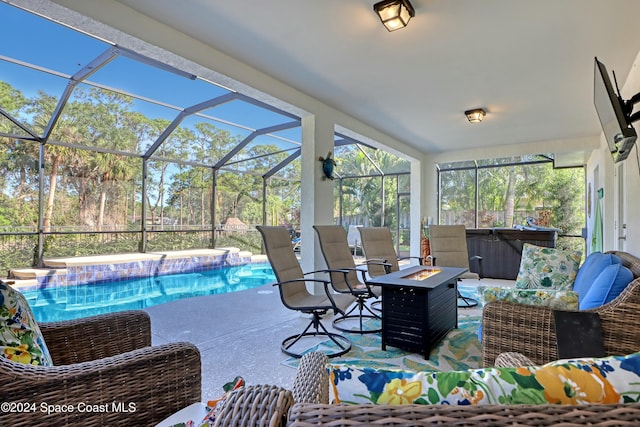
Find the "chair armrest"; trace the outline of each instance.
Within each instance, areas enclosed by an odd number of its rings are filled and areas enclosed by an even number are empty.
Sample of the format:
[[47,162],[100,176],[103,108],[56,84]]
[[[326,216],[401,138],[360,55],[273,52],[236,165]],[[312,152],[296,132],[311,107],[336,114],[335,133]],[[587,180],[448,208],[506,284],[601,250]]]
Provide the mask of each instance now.
[[555,404],[537,405],[421,405],[414,404],[394,405],[374,405],[370,404],[348,405],[295,404],[289,413],[288,427],[335,426],[369,425],[384,426],[433,426],[437,425],[474,426],[480,425],[503,426],[533,426],[550,425],[585,426],[617,424],[624,425],[629,420],[637,421],[640,417],[640,403],[564,405]]
[[[152,426],[186,406],[201,400],[201,363],[199,350],[191,343],[171,343],[153,347],[148,347],[96,361],[79,363],[73,365],[46,367],[19,364],[0,357],[0,381],[4,384],[15,384],[10,387],[3,387],[0,393],[1,401],[35,404],[36,415],[32,412],[0,413],[0,425],[34,425],[35,420],[37,425],[115,425]],[[57,411],[46,412],[53,405],[59,405]]]
[[516,352],[506,352],[500,354],[496,359],[494,365],[496,367],[504,367],[508,368],[511,367],[530,366],[534,366],[533,362],[525,356],[520,353]]
[[482,366],[491,367],[500,353],[517,351],[532,361],[536,365],[541,365],[557,359],[556,337],[553,316],[553,308],[527,305],[503,301],[486,303],[482,311]]
[[66,365],[100,359],[146,347],[151,346],[151,330],[150,317],[144,310],[131,310],[104,314],[66,321],[38,323],[55,365]]
[[387,259],[379,258],[368,258],[364,260],[364,264],[370,264],[386,265],[388,260]]
[[304,355],[300,360],[292,388],[294,401],[297,403],[329,403],[329,377],[326,366],[329,359],[324,353],[318,352],[311,352]]
[[392,264],[387,259],[383,258],[369,258],[365,259],[363,265],[366,265],[367,273],[370,279],[371,278],[377,277],[390,273],[392,268]]
[[[355,267],[355,268],[327,269],[314,272],[322,272],[330,274],[336,273],[340,273],[344,275],[344,281],[348,289],[348,291],[338,289],[335,287],[333,287],[334,291],[341,293],[346,293],[355,295],[360,294],[364,294],[375,295],[372,290],[366,279],[367,268],[364,269]],[[358,288],[352,285],[349,279],[348,274],[351,272],[359,272],[361,275],[362,283],[359,282],[358,285],[364,285],[364,288]],[[357,273],[356,276],[357,279]]]
[[391,266],[387,259],[377,258],[371,258],[369,259],[365,259],[364,262],[365,265],[379,265],[384,267],[387,272],[388,273]]
[[544,289],[523,289],[493,286],[478,286],[479,299],[484,304],[496,301],[507,301],[522,304],[550,307],[559,310],[577,310],[579,303],[579,295],[574,291],[566,290]]
[[296,305],[286,300],[283,293],[283,287],[291,284],[312,282],[317,283],[323,283],[325,293],[332,307],[331,308],[335,313],[339,313],[344,314],[344,309],[346,309],[350,303],[345,306],[338,306],[331,291],[329,290],[329,286],[330,282],[326,280],[321,279],[309,278],[300,278],[298,279],[293,279],[281,282],[275,282],[272,286],[278,286],[282,303],[287,307],[293,310],[298,310],[304,307]]
[[422,265],[424,260],[424,258],[420,256],[402,256],[404,257],[399,257],[396,259],[401,260],[414,259],[418,260],[419,265]]
[[291,391],[277,386],[267,385],[259,385],[242,387],[230,393],[223,403],[221,410],[217,412],[215,426],[220,427],[251,426],[264,426],[277,427],[285,425],[288,412],[294,401]]

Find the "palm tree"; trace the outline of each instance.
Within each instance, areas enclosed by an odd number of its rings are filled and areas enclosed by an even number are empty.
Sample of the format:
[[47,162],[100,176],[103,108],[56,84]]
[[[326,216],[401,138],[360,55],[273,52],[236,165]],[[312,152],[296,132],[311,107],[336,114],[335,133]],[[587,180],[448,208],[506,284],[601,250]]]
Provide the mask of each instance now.
[[98,153],[95,158],[96,167],[100,176],[101,187],[100,188],[99,205],[97,231],[103,231],[104,223],[106,201],[108,191],[119,181],[129,181],[135,168],[132,165],[131,158],[125,156],[108,153]]
[[[48,181],[49,192],[45,203],[43,221],[43,229],[45,233],[51,231],[52,220],[55,201],[55,197],[61,163],[63,159],[69,160],[78,155],[77,150],[60,145],[45,144],[44,156],[45,164],[50,166]],[[39,92],[37,97],[30,103],[29,113],[33,115],[33,125],[35,129],[43,133],[47,127],[57,102],[55,97]],[[57,141],[72,144],[78,144],[82,142],[82,135],[76,125],[76,121],[71,116],[63,115],[58,121],[49,138],[50,141]]]

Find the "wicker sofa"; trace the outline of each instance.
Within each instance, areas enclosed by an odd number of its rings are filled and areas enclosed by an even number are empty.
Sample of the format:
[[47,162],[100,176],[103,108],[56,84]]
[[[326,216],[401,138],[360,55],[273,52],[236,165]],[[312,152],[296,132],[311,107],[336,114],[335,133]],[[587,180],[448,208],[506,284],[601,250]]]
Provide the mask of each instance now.
[[141,309],[94,316],[77,320],[43,323],[39,325],[54,362],[54,366],[48,367],[22,364],[0,357],[0,402],[14,406],[3,406],[0,411],[0,426],[114,426],[118,425],[153,426],[179,409],[201,400],[201,370],[200,353],[194,345],[187,343],[172,343],[151,347],[151,328],[149,315]]

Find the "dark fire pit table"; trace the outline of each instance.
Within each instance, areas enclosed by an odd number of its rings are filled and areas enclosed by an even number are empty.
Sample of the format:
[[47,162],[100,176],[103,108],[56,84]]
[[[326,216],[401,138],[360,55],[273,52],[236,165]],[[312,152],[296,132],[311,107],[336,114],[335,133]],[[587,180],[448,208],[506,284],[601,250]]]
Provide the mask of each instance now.
[[386,345],[422,354],[428,358],[432,348],[447,335],[450,330],[457,327],[457,280],[467,270],[463,268],[414,266],[372,279],[370,284],[382,286],[382,350],[386,350]]

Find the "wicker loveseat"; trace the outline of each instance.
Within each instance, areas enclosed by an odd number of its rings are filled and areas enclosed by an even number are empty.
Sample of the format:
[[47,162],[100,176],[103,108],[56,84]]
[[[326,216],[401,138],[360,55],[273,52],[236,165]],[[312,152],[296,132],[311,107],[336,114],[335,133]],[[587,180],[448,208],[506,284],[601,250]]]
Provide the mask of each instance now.
[[[577,405],[417,405],[413,404],[394,406],[368,404],[350,405],[329,404],[329,379],[325,364],[330,360],[322,353],[308,353],[302,357],[295,379],[292,392],[276,386],[251,386],[234,391],[229,397],[217,421],[216,426],[263,426],[267,427],[292,426],[298,427],[321,426],[363,426],[374,425],[397,426],[429,426],[433,425],[458,426],[566,426],[640,426],[640,403]],[[496,366],[508,367],[525,366],[532,362],[521,354],[503,353],[496,361]]]
[[[399,426],[453,425],[458,426],[503,426],[512,425],[545,426],[557,425],[570,426],[588,425],[593,426],[640,426],[640,403],[601,405],[481,405],[477,406],[451,405],[407,405],[391,406],[367,404],[353,405],[341,405],[329,404],[328,377],[325,366],[328,360],[322,353],[309,353],[302,358],[293,387],[293,395],[296,403],[289,409],[287,426],[305,427],[326,425],[337,426],[372,425]],[[519,354],[516,358],[504,357],[500,366],[513,366],[528,360]]]
[[136,310],[101,315],[75,320],[38,324],[54,361],[54,366],[36,366],[19,363],[0,357],[0,379],[2,386],[0,393],[0,425],[5,426],[153,426],[179,409],[201,400],[201,370],[200,353],[194,345],[187,343],[172,343],[151,347],[151,331],[149,314]]

